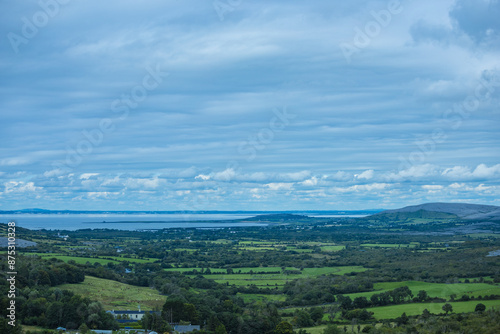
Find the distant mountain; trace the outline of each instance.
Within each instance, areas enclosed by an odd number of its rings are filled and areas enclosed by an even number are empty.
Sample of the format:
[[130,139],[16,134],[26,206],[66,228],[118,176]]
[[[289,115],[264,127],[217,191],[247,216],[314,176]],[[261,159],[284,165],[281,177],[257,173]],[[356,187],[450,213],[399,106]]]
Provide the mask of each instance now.
[[399,209],[383,211],[374,215],[370,216],[370,218],[380,219],[384,218],[397,219],[420,218],[437,219],[442,218],[471,220],[500,221],[500,206],[482,205],[458,203],[427,203],[422,205],[409,206]]
[[240,219],[244,221],[269,222],[297,222],[310,221],[316,219],[307,216],[295,214],[266,214],[264,215],[260,215],[253,217],[245,219]]
[[37,208],[27,208],[29,209],[24,209],[20,210],[20,212],[25,213],[50,213],[50,210],[48,210]]

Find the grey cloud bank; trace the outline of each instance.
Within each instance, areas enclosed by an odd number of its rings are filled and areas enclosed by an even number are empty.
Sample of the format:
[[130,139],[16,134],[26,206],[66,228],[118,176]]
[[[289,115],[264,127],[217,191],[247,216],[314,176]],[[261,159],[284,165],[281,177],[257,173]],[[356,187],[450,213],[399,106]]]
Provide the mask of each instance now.
[[[391,208],[423,202],[454,201],[500,205],[500,114],[500,32],[496,13],[500,12],[500,1],[447,0],[437,3],[430,1],[382,1],[356,1],[339,4],[320,1],[218,1],[218,11],[211,2],[186,1],[110,2],[46,0],[18,2],[10,0],[0,3],[2,40],[0,51],[0,210],[36,207],[51,209],[83,209],[219,210],[342,209]],[[355,51],[346,62],[345,51]],[[356,49],[341,49],[345,42]],[[369,37],[369,44],[355,39]]]

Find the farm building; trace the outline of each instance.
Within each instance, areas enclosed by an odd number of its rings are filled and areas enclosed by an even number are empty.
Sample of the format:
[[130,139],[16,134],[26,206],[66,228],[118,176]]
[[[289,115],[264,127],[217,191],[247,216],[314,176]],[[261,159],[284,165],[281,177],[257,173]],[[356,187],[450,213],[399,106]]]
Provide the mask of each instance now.
[[109,313],[116,319],[120,322],[133,322],[141,320],[146,312],[149,313],[153,313],[153,311],[127,310],[121,311],[113,310],[111,311],[106,311]]

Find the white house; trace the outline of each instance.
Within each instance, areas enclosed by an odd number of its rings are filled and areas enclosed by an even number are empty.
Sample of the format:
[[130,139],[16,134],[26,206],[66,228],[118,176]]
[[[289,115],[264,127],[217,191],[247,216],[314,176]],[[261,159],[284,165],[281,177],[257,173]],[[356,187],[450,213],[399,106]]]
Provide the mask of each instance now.
[[142,319],[146,311],[139,311],[141,310],[135,311],[131,310],[117,311],[114,310],[110,311],[106,311],[111,314],[112,314],[115,319],[125,319],[137,321]]

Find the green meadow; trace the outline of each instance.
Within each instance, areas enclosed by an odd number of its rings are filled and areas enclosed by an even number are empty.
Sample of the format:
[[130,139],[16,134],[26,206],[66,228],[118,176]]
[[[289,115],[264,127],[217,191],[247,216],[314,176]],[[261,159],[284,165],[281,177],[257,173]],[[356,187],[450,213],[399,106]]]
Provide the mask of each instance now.
[[374,243],[364,243],[366,244],[362,244],[359,246],[370,248],[415,248],[418,244],[419,243],[400,244],[392,244]]
[[485,296],[493,294],[500,295],[500,284],[474,283],[455,283],[451,284],[439,283],[430,283],[418,281],[404,281],[402,282],[389,282],[375,283],[374,286],[375,291],[359,293],[347,294],[352,299],[359,297],[363,297],[370,298],[372,295],[392,290],[399,287],[408,286],[414,295],[416,296],[420,290],[425,290],[430,297],[439,297],[449,299],[452,295],[456,295],[456,299],[458,299],[463,295],[467,295],[470,297]]
[[238,293],[237,296],[242,298],[246,302],[245,303],[257,301],[284,301],[286,300],[286,296],[282,294],[275,295],[261,294],[248,294]]
[[[338,267],[304,268],[300,272],[299,268],[288,267],[284,269],[288,270],[299,271],[301,274],[295,273],[287,274],[283,272],[281,267],[256,267],[232,268],[234,274],[227,274],[227,269],[214,268],[210,268],[211,274],[203,275],[205,278],[214,280],[218,283],[240,286],[245,286],[254,285],[263,287],[274,286],[282,286],[288,281],[300,278],[306,278],[329,274],[342,275],[353,272],[361,272],[369,269],[359,266],[341,266]],[[164,270],[171,271],[186,272],[196,270],[201,274],[202,268],[189,267],[191,268],[169,268]]]
[[142,310],[151,310],[156,307],[161,308],[167,297],[162,295],[156,290],[151,288],[134,286],[115,281],[98,278],[90,276],[86,276],[84,282],[76,284],[66,284],[58,286],[57,288],[69,290],[94,300],[100,300],[106,310],[136,310],[139,304]]
[[[251,274],[248,272],[244,274],[236,274],[204,275],[204,278],[213,279],[218,283],[241,286],[251,285],[262,286],[282,286],[288,281],[300,278],[304,278],[313,277],[325,274],[330,274],[343,275],[352,272],[360,272],[365,271],[368,269],[358,266],[344,266],[342,267],[304,268],[301,272],[301,274],[286,274],[282,273],[276,274]],[[252,268],[255,272],[260,271],[261,268]],[[277,266],[275,270],[280,270]],[[294,270],[298,270],[296,267]]]
[[[422,314],[423,310],[426,309],[430,312],[435,314],[444,313],[442,306],[446,303],[412,303],[408,304],[404,304],[370,308],[366,310],[373,312],[376,319],[393,319],[399,317],[404,312],[409,316]],[[459,302],[450,302],[453,308],[453,313],[474,312],[475,308],[478,303],[481,303],[485,305],[487,309],[492,308],[500,308],[500,300],[473,300],[475,301]]]
[[104,259],[100,258],[86,257],[71,256],[58,254],[54,254],[34,253],[29,253],[24,255],[36,255],[40,256],[45,259],[49,259],[54,258],[61,260],[65,262],[72,260],[79,264],[84,264],[88,262],[92,264],[97,263],[95,262],[102,264],[100,265],[104,265],[108,263],[113,263],[118,264],[119,262],[115,260]]
[[88,262],[92,264],[97,263],[104,265],[108,263],[113,263],[117,264],[125,261],[137,263],[148,263],[153,262],[158,260],[156,259],[152,259],[144,258],[146,259],[133,258],[129,258],[117,256],[88,257],[84,257],[67,255],[59,253],[58,254],[48,253],[38,253],[31,252],[27,253],[21,253],[26,256],[33,255],[39,256],[45,259],[55,258],[61,260],[65,262],[72,260],[79,264],[84,264]]

